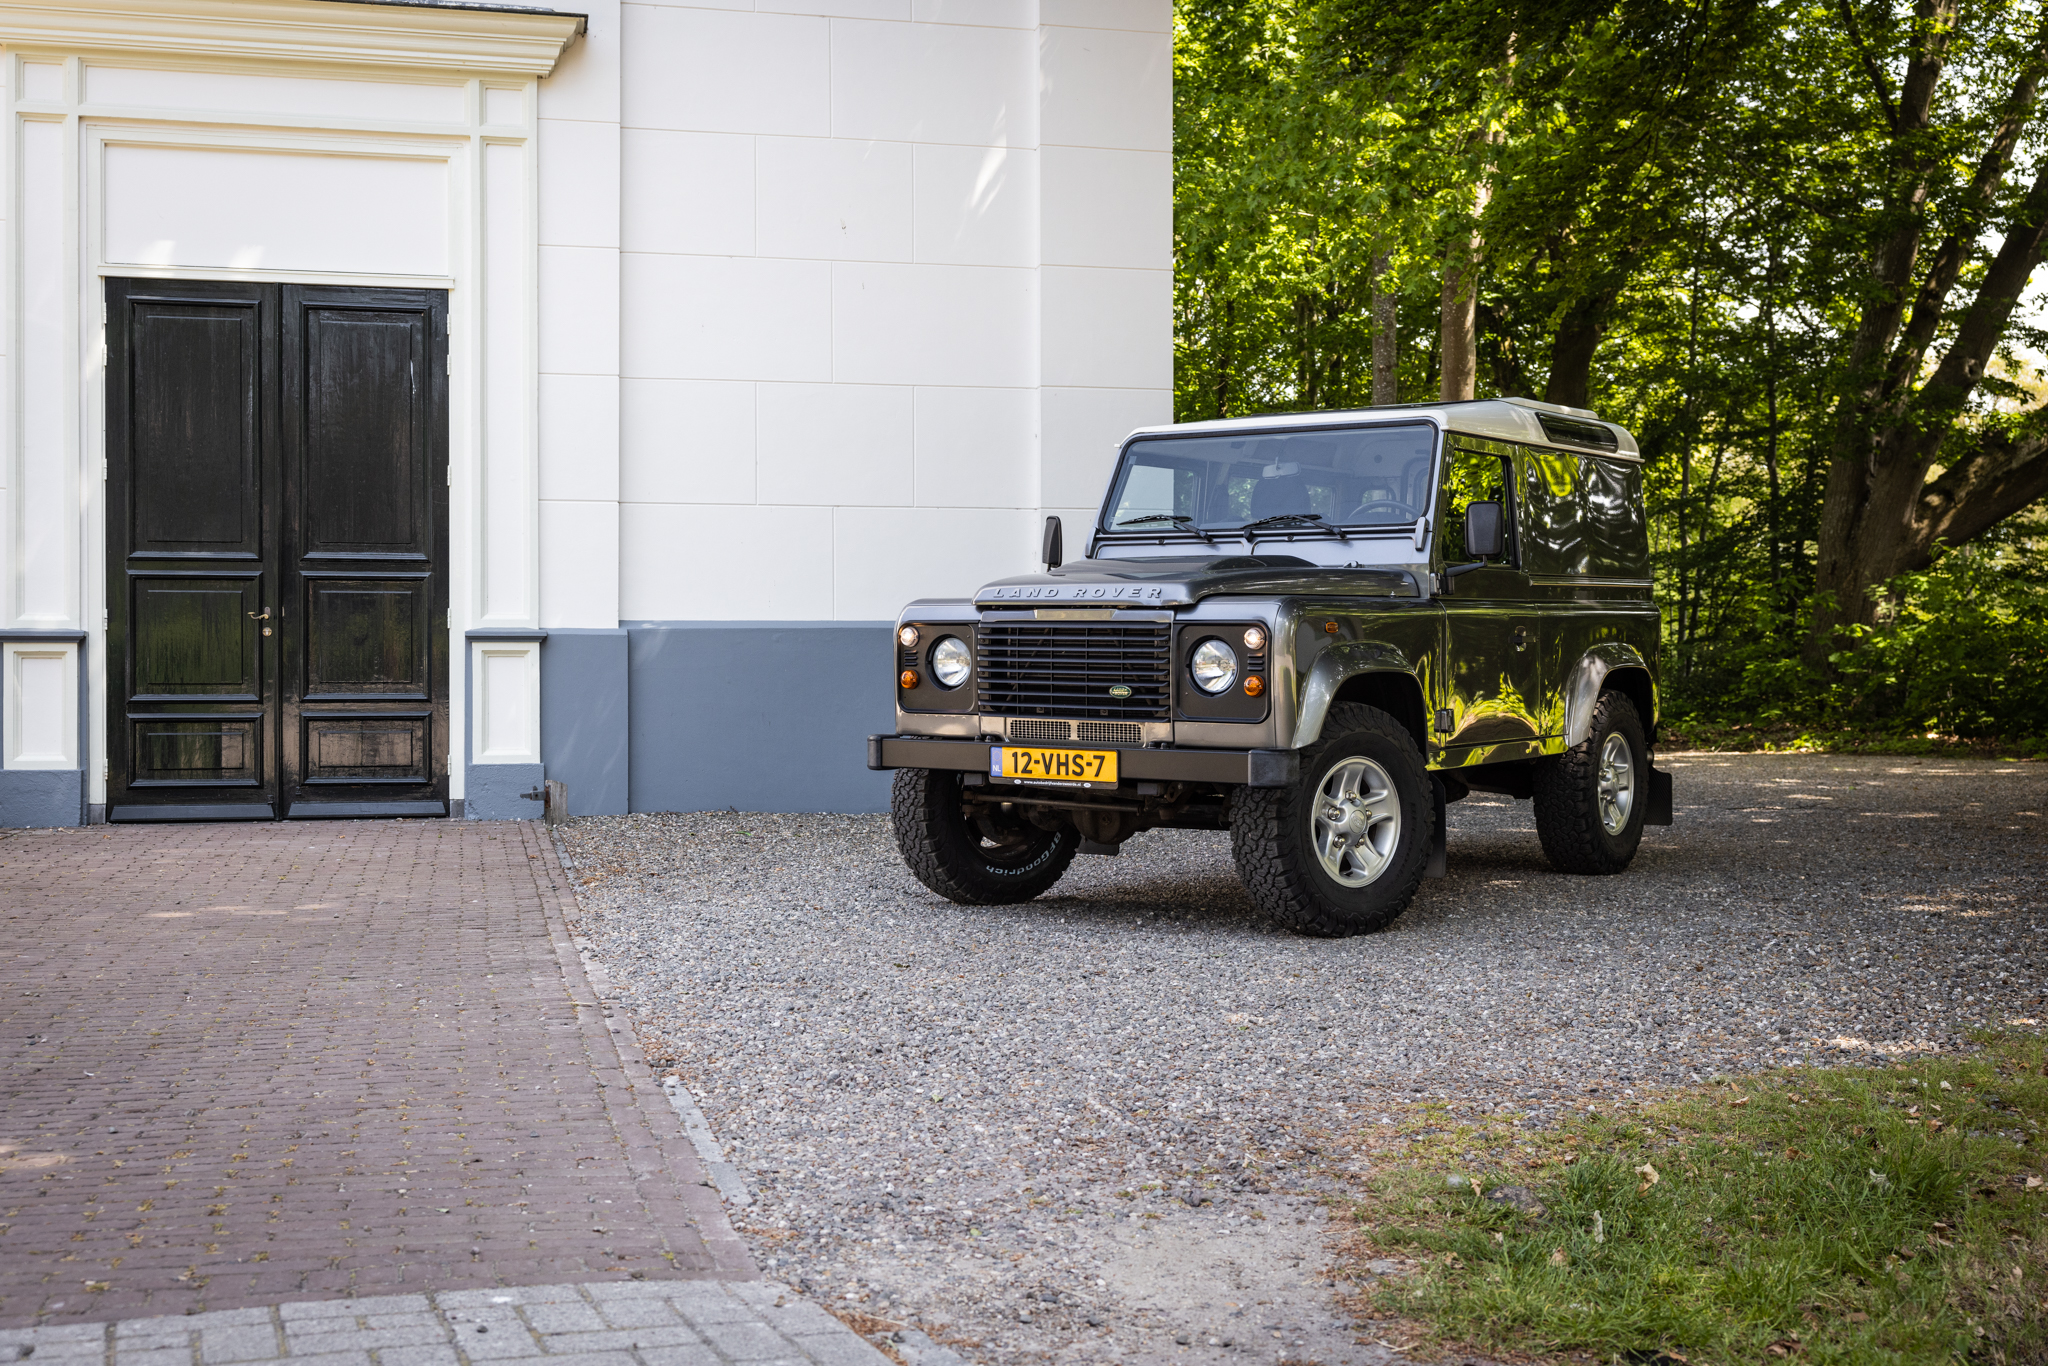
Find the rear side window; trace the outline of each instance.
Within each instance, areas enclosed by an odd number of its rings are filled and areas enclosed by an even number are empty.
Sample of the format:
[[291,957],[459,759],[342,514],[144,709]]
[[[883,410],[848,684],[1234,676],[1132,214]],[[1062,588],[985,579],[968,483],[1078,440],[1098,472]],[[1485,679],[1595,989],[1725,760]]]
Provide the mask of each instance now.
[[1523,496],[1520,517],[1525,567],[1531,575],[1641,579],[1649,576],[1647,531],[1642,515],[1641,468],[1634,463],[1551,449],[1527,448],[1524,452]]
[[1582,463],[1588,574],[1597,577],[1642,579],[1650,577],[1647,529],[1640,511],[1642,505],[1641,466],[1631,463],[1588,457]]

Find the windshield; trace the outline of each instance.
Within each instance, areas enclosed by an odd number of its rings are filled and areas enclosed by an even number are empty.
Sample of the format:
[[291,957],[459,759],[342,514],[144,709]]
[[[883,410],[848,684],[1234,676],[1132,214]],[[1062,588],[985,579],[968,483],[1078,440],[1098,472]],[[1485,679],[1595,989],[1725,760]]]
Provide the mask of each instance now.
[[1109,498],[1102,530],[1126,533],[1226,532],[1253,524],[1296,530],[1325,526],[1411,526],[1429,507],[1436,432],[1433,426],[1418,423],[1341,429],[1145,438],[1130,443]]

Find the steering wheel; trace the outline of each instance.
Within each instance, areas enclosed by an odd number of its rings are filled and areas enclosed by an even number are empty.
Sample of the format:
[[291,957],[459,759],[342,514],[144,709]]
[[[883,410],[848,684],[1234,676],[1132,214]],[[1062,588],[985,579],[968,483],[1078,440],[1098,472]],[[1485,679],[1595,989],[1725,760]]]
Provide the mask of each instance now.
[[1378,509],[1390,510],[1398,519],[1411,520],[1421,515],[1417,510],[1404,503],[1389,499],[1364,501],[1345,520],[1352,522],[1371,520],[1368,514],[1371,510]]

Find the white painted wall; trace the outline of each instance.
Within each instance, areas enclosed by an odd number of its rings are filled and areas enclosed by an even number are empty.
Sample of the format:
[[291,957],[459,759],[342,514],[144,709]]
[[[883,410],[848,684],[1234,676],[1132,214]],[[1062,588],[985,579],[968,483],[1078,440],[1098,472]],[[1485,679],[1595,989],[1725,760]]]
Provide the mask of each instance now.
[[[533,627],[539,615],[537,369],[539,342],[535,162],[535,72],[554,60],[559,38],[508,46],[476,33],[477,17],[374,11],[377,33],[340,62],[319,44],[340,10],[308,4],[303,18],[321,32],[294,30],[289,8],[264,11],[252,21],[276,50],[261,58],[212,55],[213,43],[251,32],[240,9],[193,0],[191,15],[136,19],[114,49],[42,47],[20,33],[51,11],[0,3],[9,138],[0,144],[5,233],[0,336],[0,626],[85,631],[89,750],[51,749],[49,736],[76,733],[77,693],[54,684],[60,663],[75,680],[80,651],[7,647],[2,767],[86,767],[89,801],[104,801],[105,712],[102,300],[108,276],[142,276],[432,287],[451,291],[451,637],[474,625]],[[458,671],[452,693],[451,792],[461,796],[465,688]]]
[[[0,146],[0,310],[0,626],[84,629],[90,698],[88,783],[98,802],[105,713],[99,301],[110,274],[428,286],[451,289],[452,638],[472,626],[610,627],[622,620],[881,620],[912,596],[955,594],[1034,563],[1041,514],[1090,517],[1118,437],[1170,413],[1170,0],[760,0],[750,7],[590,0],[588,30],[544,80],[532,44],[489,46],[476,29],[526,20],[383,10],[346,55],[305,25],[332,24],[340,6],[249,8],[218,0],[108,28],[94,46],[38,45],[33,28],[67,5],[97,24],[80,0],[0,1],[0,85],[11,134]],[[15,735],[43,736],[62,719],[22,712]],[[456,734],[470,723],[455,679]]]
[[[1042,513],[1090,518],[1116,441],[1133,427],[1168,419],[1171,406],[1170,0],[762,0],[755,6],[626,3],[618,7],[617,66],[602,66],[607,16],[592,14],[592,41],[542,87],[543,280],[552,268],[556,218],[584,223],[581,251],[617,250],[618,310],[544,293],[543,326],[589,337],[574,350],[589,371],[571,399],[543,359],[543,624],[586,626],[633,620],[888,619],[911,597],[967,593],[986,579],[1033,568]],[[586,121],[583,162],[565,169],[548,154],[555,119]],[[600,195],[606,174],[620,186],[616,223],[554,203]],[[618,431],[615,466],[591,450]],[[596,334],[615,324],[617,346],[604,353]]]

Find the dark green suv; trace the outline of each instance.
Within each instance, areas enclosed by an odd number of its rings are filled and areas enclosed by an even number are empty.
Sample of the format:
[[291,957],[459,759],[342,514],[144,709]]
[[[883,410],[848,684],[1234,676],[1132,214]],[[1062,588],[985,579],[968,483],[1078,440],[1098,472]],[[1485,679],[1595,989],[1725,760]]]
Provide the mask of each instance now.
[[989,583],[970,600],[918,600],[903,612],[895,637],[896,733],[870,739],[869,766],[894,770],[894,822],[903,856],[926,886],[961,903],[1014,903],[1051,888],[1077,853],[1114,854],[1130,835],[1154,827],[1229,830],[1241,878],[1261,909],[1300,933],[1343,936],[1388,925],[1444,861],[1444,806],[1478,790],[1533,801],[1540,842],[1554,866],[1571,873],[1619,873],[1631,863],[1646,824],[1670,823],[1670,779],[1651,765],[1658,724],[1658,614],[1652,598],[1639,454],[1630,434],[1581,410],[1510,399],[1220,421],[1142,429],[1128,438],[1083,559],[1063,563],[1063,528],[1047,519],[1044,571]]

